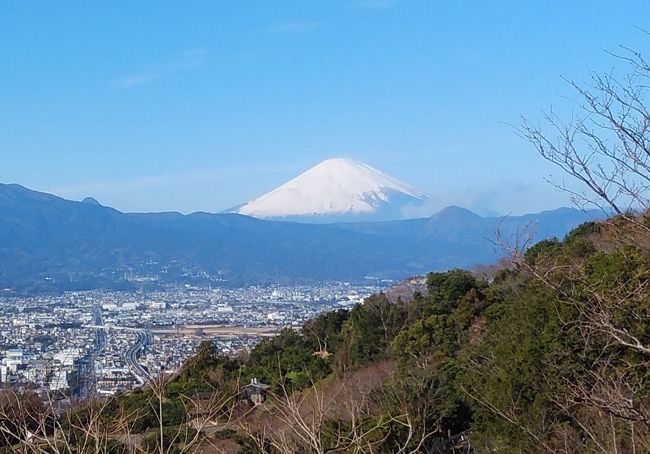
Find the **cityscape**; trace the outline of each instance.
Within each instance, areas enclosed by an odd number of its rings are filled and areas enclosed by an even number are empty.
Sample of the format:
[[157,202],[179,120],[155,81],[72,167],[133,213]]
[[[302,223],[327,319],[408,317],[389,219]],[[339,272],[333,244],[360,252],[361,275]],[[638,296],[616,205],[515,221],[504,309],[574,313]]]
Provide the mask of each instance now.
[[380,290],[379,284],[363,285],[341,282],[306,286],[253,286],[242,288],[200,288],[187,285],[178,288],[144,292],[87,291],[22,297],[14,296],[0,297],[0,305],[3,315],[0,319],[0,386],[22,387],[34,391],[42,397],[64,405],[87,398],[122,394],[144,385],[157,376],[176,373],[204,340],[212,342],[222,354],[232,356],[248,350],[263,338],[275,335],[287,327],[299,330],[302,323],[325,311],[351,307],[362,302],[364,298]]

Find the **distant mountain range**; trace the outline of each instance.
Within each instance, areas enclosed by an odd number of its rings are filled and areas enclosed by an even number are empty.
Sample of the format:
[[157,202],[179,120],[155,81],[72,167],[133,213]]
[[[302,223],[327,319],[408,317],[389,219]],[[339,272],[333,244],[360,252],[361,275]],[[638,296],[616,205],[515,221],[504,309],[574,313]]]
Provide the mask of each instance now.
[[525,229],[536,231],[535,238],[561,237],[578,224],[596,218],[599,214],[566,208],[529,215],[503,218],[484,218],[462,208],[450,207],[429,218],[395,221],[328,224],[310,224],[262,220],[237,214],[124,213],[101,205],[93,198],[77,202],[30,190],[18,185],[0,185],[0,287],[22,290],[58,290],[106,287],[115,288],[130,288],[138,277],[144,282],[207,282],[217,279],[232,285],[301,282],[320,280],[361,280],[368,276],[379,278],[397,279],[430,271],[490,263],[499,257],[500,251],[492,244],[497,228],[507,237]]

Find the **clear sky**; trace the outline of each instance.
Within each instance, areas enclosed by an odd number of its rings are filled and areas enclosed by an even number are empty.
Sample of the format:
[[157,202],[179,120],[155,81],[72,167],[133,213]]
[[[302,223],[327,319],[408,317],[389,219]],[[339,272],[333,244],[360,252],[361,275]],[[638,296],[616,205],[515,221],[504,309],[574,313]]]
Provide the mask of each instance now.
[[366,162],[432,195],[436,203],[487,207],[505,213],[519,213],[566,205],[568,200],[542,180],[553,172],[512,130],[522,114],[536,119],[544,109],[570,107],[568,86],[562,77],[584,82],[592,70],[606,70],[618,63],[605,52],[622,44],[644,51],[650,38],[635,27],[650,28],[650,1],[436,1],[432,0],[170,1],[8,1],[0,6],[0,182],[14,182],[74,199],[90,196],[124,211],[219,211],[254,198],[328,157],[345,156]]

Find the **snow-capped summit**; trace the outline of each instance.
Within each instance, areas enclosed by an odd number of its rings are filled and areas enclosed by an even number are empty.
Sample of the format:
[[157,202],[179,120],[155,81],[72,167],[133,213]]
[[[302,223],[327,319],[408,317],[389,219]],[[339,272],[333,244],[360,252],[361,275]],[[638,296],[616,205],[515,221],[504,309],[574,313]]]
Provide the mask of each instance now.
[[378,170],[366,164],[345,158],[336,158],[326,160],[272,191],[235,209],[237,213],[260,218],[270,218],[301,219],[313,221],[397,219],[402,217],[401,211],[404,206],[421,202],[426,196],[422,193]]

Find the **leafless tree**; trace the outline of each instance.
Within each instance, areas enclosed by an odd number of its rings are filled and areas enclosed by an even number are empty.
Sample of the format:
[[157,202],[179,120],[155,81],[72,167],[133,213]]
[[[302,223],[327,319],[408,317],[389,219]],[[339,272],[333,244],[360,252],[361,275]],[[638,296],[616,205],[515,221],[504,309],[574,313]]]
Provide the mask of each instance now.
[[395,451],[401,454],[412,454],[419,453],[427,440],[431,437],[433,431],[421,430],[412,414],[406,412],[391,416],[375,416],[372,411],[372,401],[367,394],[358,395],[342,386],[334,392],[326,392],[315,383],[305,391],[298,393],[291,393],[283,386],[279,394],[272,394],[265,405],[268,418],[254,423],[249,422],[240,424],[241,433],[246,434],[260,452],[289,454],[296,453],[348,453],[353,454],[381,452],[381,447],[390,433],[392,427],[403,428],[405,433]]
[[519,134],[532,144],[543,158],[557,166],[565,173],[583,184],[584,191],[576,191],[563,184],[555,183],[561,189],[570,192],[575,203],[581,206],[597,206],[609,213],[613,212],[637,222],[630,212],[646,211],[650,206],[650,115],[646,103],[650,67],[640,52],[636,52],[622,47],[622,54],[616,56],[628,65],[628,70],[625,75],[619,76],[613,71],[606,74],[593,73],[591,85],[585,86],[570,80],[570,83],[580,98],[578,111],[568,122],[553,112],[545,114],[543,122],[534,122],[524,119],[519,129]]
[[[222,452],[213,443],[208,432],[231,426],[235,427],[233,408],[238,398],[237,393],[227,389],[222,390],[212,389],[209,398],[198,396],[180,396],[186,421],[174,427],[166,427],[163,418],[163,403],[168,400],[165,396],[166,389],[176,376],[168,376],[153,380],[146,390],[151,393],[147,408],[142,408],[128,413],[118,405],[116,410],[110,399],[86,401],[70,411],[62,419],[56,411],[56,403],[52,400],[42,401],[35,395],[28,395],[14,391],[9,391],[2,395],[2,403],[0,407],[0,442],[7,446],[7,452],[31,454],[67,454],[120,452],[138,454],[156,452],[160,454],[204,452],[210,446],[212,452]],[[157,426],[144,435],[133,433],[135,421],[149,411],[155,415]],[[144,436],[154,436],[158,439],[153,448],[142,444]]]

